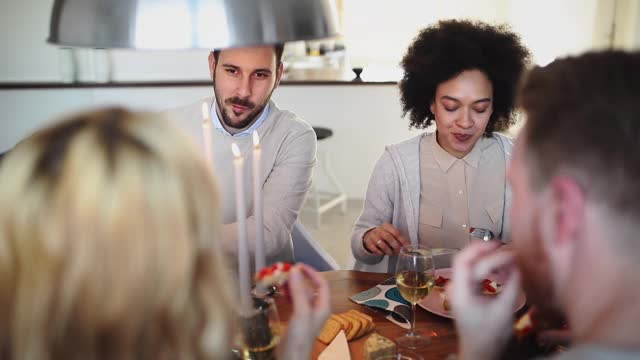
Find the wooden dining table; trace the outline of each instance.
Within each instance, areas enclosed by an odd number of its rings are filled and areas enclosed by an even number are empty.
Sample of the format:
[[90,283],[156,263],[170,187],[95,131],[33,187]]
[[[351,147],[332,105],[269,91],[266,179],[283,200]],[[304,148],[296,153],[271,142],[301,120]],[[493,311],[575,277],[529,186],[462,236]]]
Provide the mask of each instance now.
[[[384,312],[360,305],[348,299],[352,296],[375,286],[393,275],[393,274],[341,270],[337,271],[322,272],[323,276],[328,280],[331,291],[331,313],[339,313],[355,309],[371,316],[376,326],[376,332],[392,340],[405,334],[407,330],[386,319]],[[452,320],[432,314],[418,306],[416,321],[416,328],[424,333],[431,334],[431,344],[421,350],[412,352],[422,355],[426,359],[445,359],[451,354],[455,354],[457,347],[457,337]],[[276,302],[282,324],[286,324],[292,312],[291,302],[282,297],[277,297]],[[363,347],[368,335],[349,342],[349,346],[352,360],[363,359]],[[316,340],[312,353],[312,359],[316,359],[327,346]]]
[[[352,296],[375,286],[394,275],[385,273],[374,273],[346,270],[322,272],[322,274],[329,282],[331,293],[331,313],[339,313],[355,309],[370,315],[375,323],[375,332],[392,340],[406,334],[407,330],[386,319],[383,312],[354,302],[348,299]],[[416,329],[431,336],[431,344],[420,350],[409,350],[420,355],[426,360],[435,359],[446,359],[457,352],[458,340],[453,320],[433,314],[418,306],[416,312]],[[545,353],[535,345],[517,343],[514,338],[501,358],[508,359],[528,359]],[[281,322],[285,327],[292,312],[292,304],[284,297],[276,297],[276,302]],[[368,336],[364,336],[349,342],[350,353],[353,360],[364,359],[364,344]],[[315,359],[327,346],[316,340],[312,352],[311,359]]]

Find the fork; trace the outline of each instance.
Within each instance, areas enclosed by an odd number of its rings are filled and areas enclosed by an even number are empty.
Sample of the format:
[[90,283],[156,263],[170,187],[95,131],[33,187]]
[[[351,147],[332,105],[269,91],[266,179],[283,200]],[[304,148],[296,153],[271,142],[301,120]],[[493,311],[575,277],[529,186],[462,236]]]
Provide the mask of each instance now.
[[495,239],[495,235],[490,231],[491,230],[472,227],[470,229],[470,235],[473,237],[478,238],[486,242],[490,241]]

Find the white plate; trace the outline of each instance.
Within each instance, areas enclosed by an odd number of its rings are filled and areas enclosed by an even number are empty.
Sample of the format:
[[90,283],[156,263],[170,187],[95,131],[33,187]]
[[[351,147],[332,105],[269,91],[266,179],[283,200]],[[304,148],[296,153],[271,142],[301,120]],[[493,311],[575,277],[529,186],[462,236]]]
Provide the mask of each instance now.
[[[440,295],[441,291],[437,290],[432,290],[418,305],[426,310],[437,315],[453,319],[452,314],[444,309],[443,305],[443,301]],[[453,272],[451,268],[444,268],[435,270],[435,276],[436,280],[440,276],[451,279]],[[515,312],[521,309],[526,303],[526,295],[521,291],[516,302]]]

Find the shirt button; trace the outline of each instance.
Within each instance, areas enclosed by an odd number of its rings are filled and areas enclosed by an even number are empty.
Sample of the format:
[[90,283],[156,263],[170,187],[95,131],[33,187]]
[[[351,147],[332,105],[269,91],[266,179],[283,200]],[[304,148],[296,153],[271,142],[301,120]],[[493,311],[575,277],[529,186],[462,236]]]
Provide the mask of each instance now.
[[459,190],[458,193],[460,195],[464,194],[463,193],[463,190]]
[[468,226],[466,224],[462,224],[462,228],[466,228]]

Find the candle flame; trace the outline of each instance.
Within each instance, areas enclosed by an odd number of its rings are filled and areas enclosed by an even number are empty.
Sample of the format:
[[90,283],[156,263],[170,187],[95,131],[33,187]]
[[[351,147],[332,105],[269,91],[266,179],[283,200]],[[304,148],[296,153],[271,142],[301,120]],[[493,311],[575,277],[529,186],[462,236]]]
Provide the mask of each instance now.
[[255,148],[259,147],[260,143],[259,136],[257,131],[254,131],[253,134],[253,144]]
[[207,121],[209,117],[209,108],[206,102],[203,102],[202,105],[202,111],[203,121]]
[[236,158],[240,158],[241,157],[241,153],[239,148],[236,143],[232,143],[231,147],[233,154]]

